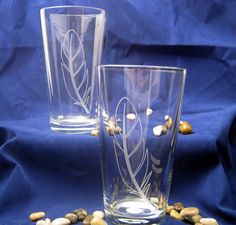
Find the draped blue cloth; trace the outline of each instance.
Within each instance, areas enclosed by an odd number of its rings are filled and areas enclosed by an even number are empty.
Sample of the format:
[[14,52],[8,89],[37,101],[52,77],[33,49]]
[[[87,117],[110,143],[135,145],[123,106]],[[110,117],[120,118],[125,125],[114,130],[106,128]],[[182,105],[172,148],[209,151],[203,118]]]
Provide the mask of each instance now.
[[[39,8],[55,5],[84,5],[104,8],[107,13],[106,33],[103,63],[174,66],[187,68],[187,76],[181,120],[186,120],[191,123],[194,131],[191,135],[178,135],[178,140],[175,157],[173,179],[169,202],[181,201],[187,206],[197,206],[203,216],[216,218],[221,225],[231,225],[236,224],[236,35],[236,0],[200,0],[196,1],[188,0],[118,0],[83,1],[79,0],[33,0],[1,0],[0,5],[0,225],[29,225],[28,216],[32,211],[44,210],[50,218],[60,217],[76,208],[85,207],[89,212],[103,208],[100,170],[99,143],[98,139],[89,135],[70,135],[55,133],[50,130],[47,97],[46,76],[39,16]],[[185,224],[167,217],[165,225]]]

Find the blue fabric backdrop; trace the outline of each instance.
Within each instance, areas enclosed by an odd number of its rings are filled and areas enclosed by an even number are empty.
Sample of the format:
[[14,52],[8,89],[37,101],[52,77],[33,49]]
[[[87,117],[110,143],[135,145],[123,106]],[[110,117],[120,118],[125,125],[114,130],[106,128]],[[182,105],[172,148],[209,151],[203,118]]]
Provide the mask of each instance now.
[[[184,67],[188,69],[181,120],[187,120],[192,124],[194,132],[192,135],[179,135],[176,153],[173,181],[169,202],[181,201],[188,206],[198,206],[204,216],[216,218],[221,225],[236,225],[236,1],[232,0],[148,0],[104,0],[97,1],[87,0],[50,0],[0,0],[0,225],[26,225],[31,224],[28,220],[29,213],[36,210],[44,210],[49,217],[58,217],[78,207],[84,207],[90,212],[96,209],[102,209],[102,199],[98,139],[90,136],[66,135],[52,132],[49,128],[45,69],[39,15],[40,8],[52,5],[84,5],[104,8],[107,12],[106,41],[103,63],[160,65]],[[184,224],[167,217],[166,225]]]

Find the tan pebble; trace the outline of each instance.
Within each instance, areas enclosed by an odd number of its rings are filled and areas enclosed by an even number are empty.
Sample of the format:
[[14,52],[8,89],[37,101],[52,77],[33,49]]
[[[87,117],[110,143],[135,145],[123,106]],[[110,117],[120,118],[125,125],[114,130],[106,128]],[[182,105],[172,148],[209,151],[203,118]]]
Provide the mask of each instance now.
[[115,121],[113,119],[109,119],[107,122],[107,124],[110,128],[111,127],[115,128]]
[[200,219],[203,218],[199,215],[196,215],[192,216],[193,221],[196,223],[200,222]]
[[186,121],[184,121],[180,124],[179,128],[179,132],[183,134],[191,134],[192,132],[192,128],[190,124]]
[[154,111],[150,108],[147,108],[146,113],[147,116],[150,116],[153,112]]
[[97,129],[93,130],[91,132],[92,137],[93,136],[99,136],[99,130]]
[[198,222],[193,225],[204,225],[202,223]]
[[83,225],[90,225],[91,224],[91,220],[94,218],[93,215],[89,215],[85,217],[83,221]]
[[103,211],[101,211],[97,210],[99,211],[94,211],[92,215],[95,217],[97,217],[103,219],[104,219],[104,215],[105,216]]
[[201,223],[204,225],[218,225],[218,222],[213,218],[201,218],[200,220],[200,224]]
[[183,209],[184,209],[184,205],[180,202],[176,202],[175,204],[174,202],[174,206],[175,210],[179,212]]
[[157,125],[159,126],[155,126],[153,129],[153,134],[156,136],[161,136],[163,131],[163,125]]
[[115,128],[107,126],[106,129],[107,133],[111,136],[113,136],[115,132]]
[[126,118],[129,120],[135,120],[136,118],[135,114],[134,113],[130,113],[126,115]]
[[117,134],[118,134],[122,132],[122,130],[118,125],[116,128],[115,126],[114,133]]
[[162,134],[166,134],[167,133],[167,129],[164,125],[162,128]]
[[67,225],[71,224],[70,220],[69,220],[65,218],[56,218],[58,219],[54,219],[51,224],[52,225]]
[[33,212],[35,213],[31,213],[29,217],[30,220],[32,221],[36,221],[44,217],[45,215],[45,213],[43,212]]
[[70,223],[77,223],[78,221],[78,216],[76,214],[72,213],[69,213],[64,216],[64,217],[69,220],[72,222]]
[[82,208],[78,209],[77,209],[72,212],[77,215],[79,221],[81,221],[85,219],[85,218],[88,214],[86,210]]
[[188,216],[193,216],[199,214],[199,209],[195,207],[187,207],[185,208],[180,211],[180,215],[183,217]]
[[94,225],[108,225],[106,221],[100,218],[96,217],[94,217],[91,221],[91,223],[89,224]]
[[182,216],[174,209],[173,208],[170,212],[170,216],[176,219],[177,220],[182,220]]
[[168,207],[167,205],[166,212],[168,214],[170,214],[170,211],[175,208],[174,207],[173,205],[169,205]]
[[38,220],[36,223],[36,225],[47,225],[46,221],[42,220]]
[[[173,122],[172,117],[168,116],[170,117],[166,120],[166,127],[167,129],[171,129],[173,124]],[[166,118],[166,117],[165,116],[165,118]]]
[[151,203],[158,204],[159,203],[159,199],[156,197],[150,197],[150,199]]

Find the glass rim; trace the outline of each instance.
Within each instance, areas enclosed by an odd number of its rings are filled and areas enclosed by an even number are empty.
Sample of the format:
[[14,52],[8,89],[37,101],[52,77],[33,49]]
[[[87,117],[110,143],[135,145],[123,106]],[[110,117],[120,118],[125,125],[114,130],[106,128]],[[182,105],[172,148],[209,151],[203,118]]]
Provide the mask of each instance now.
[[120,64],[122,65],[110,64],[103,64],[101,65],[98,66],[99,71],[101,69],[133,69],[151,69],[159,71],[179,72],[186,73],[187,69],[179,67],[162,66],[146,65],[128,65]]
[[105,10],[101,8],[95,7],[86,6],[78,5],[58,5],[56,6],[52,6],[44,7],[40,9],[40,12],[44,12],[55,9],[72,8],[84,9],[88,9],[98,11],[98,13],[84,14],[70,14],[72,15],[81,16],[85,15],[83,16],[90,16],[94,15],[95,16],[105,14]]

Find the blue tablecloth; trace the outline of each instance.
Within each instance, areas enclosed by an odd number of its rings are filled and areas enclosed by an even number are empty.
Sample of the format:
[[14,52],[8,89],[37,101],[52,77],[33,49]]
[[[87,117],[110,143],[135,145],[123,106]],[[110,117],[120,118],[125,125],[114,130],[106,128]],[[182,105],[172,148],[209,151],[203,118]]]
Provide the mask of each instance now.
[[[50,218],[61,216],[77,207],[85,207],[89,212],[103,208],[100,172],[99,143],[96,137],[54,133],[49,129],[46,83],[46,77],[39,17],[39,8],[51,5],[83,5],[101,7],[107,11],[106,40],[103,62],[118,64],[140,64],[184,67],[188,70],[181,119],[192,123],[194,133],[190,135],[178,135],[172,187],[170,195],[170,203],[181,201],[187,206],[198,206],[203,216],[216,218],[221,225],[231,225],[236,224],[236,35],[236,0],[200,0],[196,1],[188,0],[118,0],[83,1],[79,0],[33,0],[1,0],[0,5],[0,225],[29,225],[28,216],[32,211],[44,210]],[[167,217],[166,225],[185,224]]]

